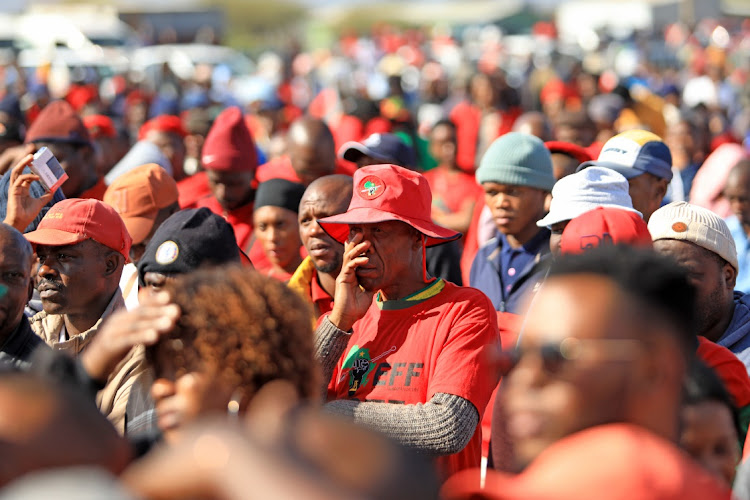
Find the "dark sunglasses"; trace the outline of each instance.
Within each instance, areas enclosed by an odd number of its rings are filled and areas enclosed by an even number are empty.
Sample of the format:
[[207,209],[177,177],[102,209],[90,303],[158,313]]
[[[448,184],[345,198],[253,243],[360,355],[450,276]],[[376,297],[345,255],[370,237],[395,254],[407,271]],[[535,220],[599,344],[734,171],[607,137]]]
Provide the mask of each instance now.
[[579,339],[570,337],[556,343],[552,342],[530,347],[518,347],[514,349],[500,352],[499,366],[501,375],[504,376],[511,372],[521,361],[525,357],[532,355],[538,358],[545,373],[552,375],[559,375],[565,367],[576,361],[589,357],[595,357],[609,361],[632,361],[643,347],[643,343],[637,340],[625,339]]

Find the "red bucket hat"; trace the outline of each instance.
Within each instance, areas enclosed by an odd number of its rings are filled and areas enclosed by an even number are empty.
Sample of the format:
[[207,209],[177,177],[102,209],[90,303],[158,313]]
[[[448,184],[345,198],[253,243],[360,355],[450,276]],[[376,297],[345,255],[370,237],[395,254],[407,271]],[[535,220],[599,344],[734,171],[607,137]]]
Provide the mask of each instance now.
[[563,231],[560,244],[561,254],[580,254],[589,249],[605,245],[627,245],[641,247],[652,247],[652,239],[647,225],[638,213],[618,208],[598,207],[571,220]]
[[432,194],[427,181],[422,175],[414,171],[394,165],[372,165],[357,170],[353,175],[354,192],[350,205],[345,213],[317,220],[322,227],[332,238],[344,244],[347,240],[349,233],[348,224],[369,224],[390,221],[400,221],[410,225],[426,236],[426,246],[430,247],[461,238],[461,233],[434,224],[431,219]]

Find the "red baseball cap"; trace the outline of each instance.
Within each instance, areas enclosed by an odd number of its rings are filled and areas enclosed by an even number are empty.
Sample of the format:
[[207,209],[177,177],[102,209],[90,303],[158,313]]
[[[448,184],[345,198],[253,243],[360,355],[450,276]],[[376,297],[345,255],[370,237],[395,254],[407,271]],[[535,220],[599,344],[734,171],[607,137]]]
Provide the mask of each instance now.
[[254,173],[258,165],[257,154],[253,138],[239,108],[235,107],[229,107],[220,113],[217,117],[207,135],[203,146],[201,162],[206,170]]
[[69,103],[63,100],[56,100],[44,107],[37,118],[29,128],[25,137],[26,143],[41,142],[61,142],[76,145],[91,145],[90,136],[83,122]]
[[434,246],[461,238],[461,233],[433,224],[431,217],[432,194],[426,179],[419,173],[399,166],[386,164],[368,166],[357,170],[353,175],[354,192],[350,205],[345,213],[317,220],[319,224],[332,237],[343,244],[347,241],[349,232],[348,224],[369,224],[390,221],[402,221],[415,228],[427,237],[426,246]]
[[62,246],[75,244],[90,239],[122,254],[128,260],[132,240],[123,221],[114,208],[100,201],[92,199],[77,199],[73,198],[60,201],[50,208],[35,230],[24,235],[29,242],[36,245]]
[[571,220],[563,231],[560,244],[561,254],[579,254],[589,249],[597,247],[603,244],[628,245],[642,247],[652,247],[652,239],[646,223],[638,213],[618,208],[604,207],[598,207]]
[[172,115],[160,115],[143,124],[139,130],[138,139],[141,140],[145,139],[149,132],[154,131],[154,130],[169,133],[174,133],[179,135],[184,138],[188,134],[183,125],[180,117]]
[[576,159],[580,164],[588,161],[593,161],[594,159],[586,148],[573,143],[562,141],[548,141],[544,143],[551,154],[562,153]]
[[88,115],[83,118],[83,122],[89,133],[92,138],[95,139],[102,137],[109,137],[111,138],[116,137],[117,133],[112,120],[110,117],[103,115]]

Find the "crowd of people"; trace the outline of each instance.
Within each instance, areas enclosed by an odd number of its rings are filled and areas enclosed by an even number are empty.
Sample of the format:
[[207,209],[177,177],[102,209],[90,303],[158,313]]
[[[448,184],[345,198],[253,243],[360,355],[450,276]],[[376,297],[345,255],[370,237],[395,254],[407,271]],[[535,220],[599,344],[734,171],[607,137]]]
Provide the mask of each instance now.
[[[750,499],[750,135],[748,23],[703,21],[691,29],[678,24],[624,41],[606,40],[578,58],[562,57],[552,25],[534,26],[535,49],[519,60],[490,27],[458,38],[443,30],[402,32],[381,26],[368,37],[343,36],[331,50],[263,56],[253,88],[234,93],[219,67],[198,67],[192,80],[179,80],[166,65],[148,79],[125,73],[104,78],[72,72],[64,85],[46,68],[24,69],[12,64],[0,68],[0,447],[8,458],[0,466],[0,498],[166,498],[581,499]],[[68,177],[58,190],[46,190],[33,161],[43,147],[52,152]],[[628,72],[607,57],[618,43],[639,53],[639,64]],[[672,57],[657,61],[644,48],[658,39]]]

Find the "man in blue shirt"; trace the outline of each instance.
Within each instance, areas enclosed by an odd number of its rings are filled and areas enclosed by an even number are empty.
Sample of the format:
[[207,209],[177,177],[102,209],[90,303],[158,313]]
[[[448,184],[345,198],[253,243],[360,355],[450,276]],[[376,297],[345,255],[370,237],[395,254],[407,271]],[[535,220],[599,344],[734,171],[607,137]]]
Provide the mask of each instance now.
[[550,154],[542,141],[533,136],[517,133],[509,133],[495,140],[483,157],[476,173],[477,182],[481,185],[485,193],[485,202],[490,209],[498,232],[496,237],[480,248],[473,262],[470,275],[470,285],[483,291],[491,300],[496,310],[502,312],[518,313],[520,298],[542,279],[538,264],[548,257],[550,232],[546,227],[540,228],[535,223],[545,215],[545,201],[555,182]]
[[743,160],[733,167],[728,176],[724,190],[724,194],[730,204],[733,215],[725,219],[735,243],[738,260],[738,271],[735,289],[746,293],[750,293],[750,242],[747,237],[750,232],[750,160]]

